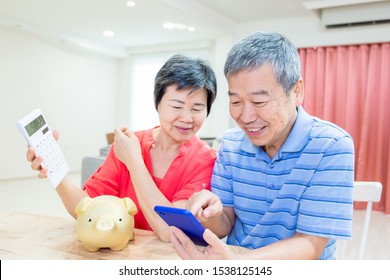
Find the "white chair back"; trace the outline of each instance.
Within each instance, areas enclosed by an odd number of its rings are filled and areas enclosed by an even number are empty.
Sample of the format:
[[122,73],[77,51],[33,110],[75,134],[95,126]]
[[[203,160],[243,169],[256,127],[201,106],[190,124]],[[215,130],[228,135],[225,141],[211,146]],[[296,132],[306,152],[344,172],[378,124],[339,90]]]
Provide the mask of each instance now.
[[[364,222],[362,230],[362,235],[360,240],[358,254],[357,259],[363,259],[366,247],[368,235],[369,226],[372,212],[373,203],[380,201],[382,190],[382,185],[380,182],[358,181],[354,181],[354,201],[361,202],[367,202],[366,212],[365,215]],[[347,242],[343,242],[339,256],[339,257],[343,258],[345,254],[346,246]]]

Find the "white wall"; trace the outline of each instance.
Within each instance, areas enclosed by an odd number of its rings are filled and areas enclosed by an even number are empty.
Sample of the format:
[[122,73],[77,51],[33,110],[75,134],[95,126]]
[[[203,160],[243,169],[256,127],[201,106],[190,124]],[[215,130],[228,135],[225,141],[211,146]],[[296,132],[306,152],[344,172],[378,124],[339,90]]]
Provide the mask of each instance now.
[[[185,44],[163,45],[144,50],[137,50],[137,52],[131,54],[129,58],[121,60],[120,87],[118,98],[117,114],[119,123],[124,124],[131,129],[136,130],[149,128],[158,124],[158,115],[155,109],[153,101],[153,89],[154,77],[161,65],[172,55],[178,53],[197,57],[198,56],[207,59],[216,74],[218,91],[217,98],[207,119],[198,133],[200,137],[221,137],[224,131],[229,128],[229,120],[227,86],[225,78],[223,74],[223,66],[226,55],[230,49],[232,44],[232,36],[224,36],[226,37],[217,38],[213,44],[206,41],[193,43],[189,45]],[[139,67],[141,63],[146,68],[143,70]],[[135,67],[140,72],[134,73]],[[131,77],[136,78],[133,83]],[[147,75],[142,73],[147,71]]]
[[205,134],[214,135],[220,137],[225,130],[236,125],[229,115],[228,108],[227,84],[223,72],[223,68],[226,56],[233,44],[247,35],[258,30],[269,30],[279,32],[289,37],[297,47],[310,47],[368,43],[385,42],[390,42],[390,24],[371,26],[356,27],[327,30],[323,27],[319,18],[313,14],[312,16],[304,17],[296,17],[274,20],[260,21],[242,24],[235,30],[234,34],[216,39],[215,48],[215,69],[218,81],[218,97],[211,114],[204,128]]
[[289,18],[254,22],[240,25],[235,32],[235,39],[237,40],[257,30],[270,30],[282,33],[290,38],[297,47],[306,47],[327,46],[353,44],[384,42],[390,41],[390,24],[354,27],[327,30],[323,27],[319,18],[313,14],[312,16],[297,18]]
[[[38,106],[42,109],[52,127],[57,129],[61,132],[60,143],[73,172],[80,170],[82,157],[86,155],[97,155],[100,147],[106,144],[105,133],[118,126],[129,126],[128,105],[131,99],[131,59],[119,61],[107,57],[94,55],[34,36],[26,34],[19,30],[0,27],[0,120],[3,125],[0,134],[0,144],[2,155],[0,162],[0,180],[10,178],[30,176],[36,176],[36,172],[32,171],[25,159],[26,144],[15,127],[15,121]],[[263,29],[274,30],[288,36],[299,47],[369,43],[390,41],[390,25],[383,25],[331,30],[325,30],[317,17],[313,17],[254,22],[240,25],[233,34],[218,38],[210,45],[211,55],[210,62],[216,72],[218,85],[218,96],[211,113],[199,134],[201,136],[221,136],[226,129],[235,125],[229,116],[228,107],[227,85],[223,73],[223,67],[227,52],[235,42],[253,31]]]
[[226,57],[233,43],[233,37],[228,35],[215,39],[214,59],[210,62],[215,72],[217,81],[217,97],[212,107],[212,109],[202,128],[199,132],[199,136],[210,137],[216,137],[221,138],[224,131],[231,127],[233,122],[230,116],[228,108],[229,101],[228,96],[228,89],[226,80],[224,74],[223,70]]
[[118,72],[118,62],[113,59],[89,54],[59,46],[54,43],[41,38],[32,36],[15,29],[10,29],[0,26],[0,118],[2,125],[0,136],[1,159],[0,164],[0,179],[30,176],[36,176],[25,159],[26,143],[17,130],[15,124],[17,120],[37,107],[41,108],[50,126],[60,131],[60,144],[73,172],[80,170],[82,155],[97,155],[100,148],[106,143],[105,133],[114,129],[116,117],[115,113]]

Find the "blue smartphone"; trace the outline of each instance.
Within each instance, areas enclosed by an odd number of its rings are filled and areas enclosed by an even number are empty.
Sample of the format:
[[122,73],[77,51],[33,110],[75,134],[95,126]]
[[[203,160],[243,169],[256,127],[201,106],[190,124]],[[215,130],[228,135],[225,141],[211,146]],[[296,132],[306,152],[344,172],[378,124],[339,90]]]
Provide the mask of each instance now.
[[203,238],[203,234],[205,229],[202,225],[191,212],[185,209],[171,207],[161,206],[155,206],[154,211],[170,226],[174,226],[181,229],[195,244],[203,246],[208,246],[207,242]]

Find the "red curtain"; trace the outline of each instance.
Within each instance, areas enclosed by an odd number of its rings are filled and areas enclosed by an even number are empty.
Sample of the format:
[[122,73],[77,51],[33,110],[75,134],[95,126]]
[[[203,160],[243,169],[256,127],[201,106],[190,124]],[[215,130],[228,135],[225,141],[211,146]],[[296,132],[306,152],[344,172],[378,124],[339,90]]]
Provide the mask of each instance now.
[[299,49],[302,65],[302,74],[305,84],[305,97],[303,106],[308,113],[332,122],[347,130],[354,139],[355,149],[355,181],[381,181],[383,186],[381,201],[374,204],[374,209],[390,214],[390,43],[382,43],[380,44],[371,44],[344,46],[308,48]]

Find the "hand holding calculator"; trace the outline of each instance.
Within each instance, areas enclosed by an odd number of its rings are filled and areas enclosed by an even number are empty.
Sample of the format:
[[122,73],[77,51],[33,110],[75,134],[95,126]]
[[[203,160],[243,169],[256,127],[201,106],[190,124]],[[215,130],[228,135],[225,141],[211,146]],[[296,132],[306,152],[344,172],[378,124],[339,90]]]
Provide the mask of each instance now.
[[58,185],[69,171],[69,167],[52,133],[40,109],[37,109],[32,112],[21,119],[17,121],[16,125],[20,132],[26,140],[35,150],[36,156],[41,156],[43,159],[42,166],[48,170],[47,176],[53,187],[57,187]]

